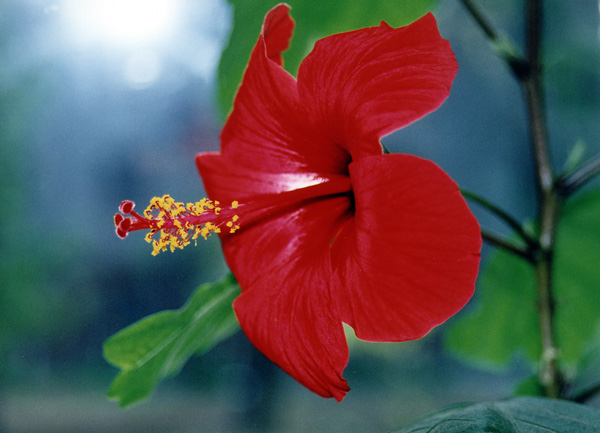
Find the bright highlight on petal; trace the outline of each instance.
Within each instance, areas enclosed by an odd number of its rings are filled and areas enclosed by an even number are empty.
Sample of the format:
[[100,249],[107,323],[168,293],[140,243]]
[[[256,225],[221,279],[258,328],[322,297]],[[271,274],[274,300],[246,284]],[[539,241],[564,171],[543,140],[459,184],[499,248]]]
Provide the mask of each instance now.
[[230,233],[234,233],[241,227],[237,223],[240,217],[236,214],[231,215],[231,210],[238,208],[238,201],[233,202],[230,209],[223,210],[218,201],[214,201],[204,198],[198,202],[185,205],[181,202],[177,202],[168,195],[161,197],[154,197],[143,213],[143,216],[134,211],[135,204],[131,201],[123,201],[119,208],[120,213],[115,214],[114,219],[117,235],[121,238],[126,238],[129,232],[139,230],[148,230],[145,240],[153,245],[152,255],[156,255],[169,248],[172,253],[177,249],[181,249],[197,239],[200,235],[206,240],[211,233],[221,233],[221,226],[225,225]]

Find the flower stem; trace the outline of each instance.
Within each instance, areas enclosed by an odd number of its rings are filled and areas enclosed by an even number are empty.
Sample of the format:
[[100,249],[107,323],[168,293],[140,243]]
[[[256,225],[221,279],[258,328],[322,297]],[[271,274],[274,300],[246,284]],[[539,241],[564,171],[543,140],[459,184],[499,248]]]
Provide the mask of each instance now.
[[[516,232],[528,246],[531,249],[535,249],[539,247],[537,240],[535,239],[526,232],[520,222],[498,206],[492,203],[486,199],[476,194],[461,188],[460,191],[463,196],[477,203],[497,216]],[[497,244],[496,242],[491,242]]]
[[586,402],[600,393],[600,385],[596,385],[578,394],[574,395],[571,399],[576,402],[584,404]]
[[527,74],[528,64],[519,53],[512,42],[505,36],[498,33],[476,5],[470,0],[461,0],[462,3],[480,27],[490,42],[496,52],[507,64],[517,79],[521,80]]
[[477,23],[481,28],[490,41],[497,41],[499,38],[498,33],[484,16],[482,12],[474,4],[471,0],[461,0],[466,9],[470,13]]
[[534,258],[530,250],[499,237],[496,235],[486,231],[482,229],[481,233],[482,239],[492,245],[506,250],[534,264]]
[[557,181],[557,187],[562,196],[568,196],[572,194],[581,187],[600,173],[600,154],[598,154],[587,162],[587,163],[569,175],[561,178]]
[[[536,182],[538,191],[539,225],[539,239],[530,242],[521,234],[530,247],[526,255],[520,254],[519,249],[496,237],[488,237],[488,241],[530,259],[536,268],[538,295],[538,309],[542,350],[540,362],[539,380],[547,397],[559,398],[562,390],[562,375],[558,365],[559,352],[556,345],[554,331],[554,299],[552,274],[556,232],[559,218],[562,198],[575,190],[600,172],[600,155],[575,172],[557,180],[552,166],[545,122],[543,92],[541,81],[542,72],[540,59],[543,16],[543,0],[528,0],[526,4],[527,12],[526,27],[527,52],[525,57],[519,55],[510,42],[496,31],[471,0],[460,0],[479,25],[498,53],[507,63],[514,75],[522,85],[527,105],[527,110],[536,171]],[[508,222],[513,218],[504,218],[493,206],[479,202]],[[510,221],[511,227],[515,228],[514,223]]]
[[[561,195],[565,195],[562,191],[572,191],[600,172],[600,156],[593,160],[587,165],[560,182],[555,182],[555,177],[551,162],[544,111],[544,101],[541,80],[542,72],[540,58],[543,17],[543,0],[528,0],[526,4],[527,10],[526,28],[527,46],[526,57],[520,56],[509,41],[496,31],[471,0],[460,0],[479,25],[498,53],[506,62],[517,79],[521,83],[527,104],[531,142],[535,159],[536,182],[538,190],[539,224],[540,229],[539,240],[530,243],[529,238],[518,231],[531,248],[524,257],[532,261],[536,269],[538,293],[538,307],[542,350],[540,364],[539,380],[547,397],[560,397],[562,382],[562,376],[558,366],[558,354],[554,334],[554,301],[552,275],[556,230],[560,213]],[[518,249],[501,240],[492,237],[487,240],[496,245],[520,254]],[[495,208],[479,202],[501,217],[514,228],[514,222],[499,213]]]
[[541,35],[543,19],[542,10],[542,0],[527,0],[527,52],[528,74],[521,78],[527,103],[532,147],[535,158],[537,184],[539,199],[540,247],[536,256],[536,271],[538,291],[538,307],[542,349],[539,378],[546,396],[556,398],[560,396],[562,377],[557,363],[558,353],[554,333],[554,303],[552,273],[556,230],[560,208],[560,196],[555,188],[554,175],[549,150],[543,105],[543,94],[541,84],[541,65],[540,61]]

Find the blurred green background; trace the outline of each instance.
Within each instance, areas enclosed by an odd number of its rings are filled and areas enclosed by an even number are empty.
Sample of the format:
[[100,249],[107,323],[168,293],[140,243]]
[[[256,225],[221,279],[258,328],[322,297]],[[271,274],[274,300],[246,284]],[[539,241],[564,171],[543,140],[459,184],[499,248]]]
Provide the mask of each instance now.
[[[344,374],[353,389],[342,403],[320,399],[273,366],[239,333],[203,357],[190,362],[179,376],[161,383],[151,400],[124,411],[104,397],[116,371],[102,359],[102,343],[108,336],[150,313],[180,307],[199,284],[218,279],[227,272],[216,237],[176,253],[152,257],[142,234],[121,242],[114,233],[112,218],[121,200],[130,198],[143,207],[152,196],[169,194],[179,201],[196,201],[205,194],[193,160],[198,151],[217,150],[227,92],[218,88],[218,62],[234,26],[248,25],[238,33],[248,46],[232,46],[227,55],[244,64],[258,33],[266,1],[184,0],[109,1],[89,0],[0,0],[0,349],[0,432],[344,432],[389,431],[450,403],[505,398],[528,371],[518,357],[506,369],[486,373],[442,350],[443,325],[421,341],[402,344],[369,344],[352,341],[350,362]],[[524,109],[519,87],[457,0],[441,0],[434,10],[442,35],[450,41],[461,66],[449,99],[438,111],[383,140],[393,152],[411,153],[436,161],[463,187],[502,205],[521,220],[535,214],[534,186]],[[559,167],[577,141],[586,145],[586,156],[600,152],[600,54],[598,1],[565,2],[548,0],[545,57],[549,130],[555,160]],[[418,3],[398,1],[377,13],[367,1],[350,1],[341,10],[319,15],[336,31],[360,27],[360,8],[371,8],[372,18],[396,24],[406,17],[399,11]],[[522,1],[480,1],[488,16],[522,47]],[[309,2],[291,2],[306,51],[311,44]],[[482,226],[504,234],[508,230],[484,211],[472,207]],[[236,86],[238,70],[221,66],[224,86]]]

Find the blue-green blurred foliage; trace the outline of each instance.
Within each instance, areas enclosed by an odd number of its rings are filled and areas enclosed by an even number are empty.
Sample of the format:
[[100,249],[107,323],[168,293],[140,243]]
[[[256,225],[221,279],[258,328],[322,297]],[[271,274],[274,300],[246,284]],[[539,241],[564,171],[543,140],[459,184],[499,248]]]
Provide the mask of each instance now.
[[[165,61],[162,77],[147,87],[137,88],[123,82],[122,69],[130,54],[128,44],[79,46],[79,36],[65,36],[63,14],[70,2],[35,0],[2,0],[0,10],[0,310],[1,401],[20,393],[42,397],[48,388],[54,397],[72,392],[53,386],[58,381],[80,389],[93,384],[93,395],[104,396],[116,371],[102,360],[102,342],[119,330],[154,312],[180,307],[200,283],[216,280],[226,272],[217,238],[173,254],[150,255],[150,248],[136,232],[125,242],[115,237],[112,217],[122,199],[133,199],[142,209],[153,195],[169,193],[179,201],[196,201],[204,192],[192,158],[198,151],[219,150],[218,131],[231,102],[266,11],[277,3],[261,0],[181,1],[184,19],[174,40],[156,49]],[[531,373],[517,366],[509,377],[486,375],[446,357],[439,338],[446,325],[425,339],[405,344],[378,345],[352,342],[350,363],[344,374],[354,388],[342,405],[321,401],[263,359],[240,333],[219,350],[213,350],[184,369],[178,378],[198,395],[217,396],[221,405],[252,416],[275,419],[284,431],[391,431],[407,417],[414,418],[452,401],[487,399],[510,394],[512,383]],[[451,42],[460,66],[450,97],[438,111],[384,139],[387,148],[431,159],[447,171],[461,186],[483,195],[525,221],[535,215],[535,192],[524,110],[519,87],[458,1],[439,1],[435,12],[443,37]],[[598,18],[598,0],[546,1],[545,83],[549,133],[555,165],[560,168],[575,142],[586,144],[584,159],[600,151],[600,101]],[[397,27],[423,14],[434,1],[361,1],[341,2],[289,0],[297,27],[284,63],[292,74],[315,40],[335,31],[345,31],[384,20]],[[523,1],[517,0],[481,0],[477,2],[491,20],[522,48]],[[197,72],[212,50],[206,35],[218,40],[216,52],[225,44],[230,23],[235,25],[216,78],[216,65],[208,63],[209,77]],[[482,226],[507,235],[508,230],[489,214],[473,206]],[[591,317],[586,295],[564,300],[573,315],[581,307]],[[24,420],[45,414],[34,401],[18,413]],[[468,309],[450,321],[456,322],[485,297],[481,289]],[[212,8],[209,22],[198,19],[210,4]],[[239,426],[257,426],[240,415]],[[489,248],[484,248],[483,270],[487,266]],[[367,5],[365,14],[356,12],[357,5]],[[407,16],[401,6],[414,5]],[[587,251],[597,237],[589,235]],[[158,408],[172,397],[163,395]],[[0,424],[8,411],[1,407]],[[199,411],[195,405],[184,416]],[[592,269],[586,257],[580,263]],[[224,20],[223,27],[209,27]]]
[[[505,365],[518,355],[526,355],[535,367],[541,356],[540,337],[535,270],[529,263],[505,251],[496,251],[479,278],[479,306],[455,322],[449,334],[449,346],[462,355],[494,365]],[[560,359],[563,366],[574,367],[587,352],[600,344],[600,267],[600,191],[596,190],[580,195],[566,202],[558,228],[553,273],[554,279],[556,344],[560,349]]]
[[183,307],[178,310],[163,311],[147,317],[135,323],[109,338],[104,344],[104,356],[107,361],[122,370],[112,383],[109,392],[109,397],[118,401],[122,407],[138,402],[149,397],[160,380],[178,373],[190,357],[202,355],[240,329],[232,308],[233,301],[241,293],[234,276],[230,274],[215,284],[207,283],[198,288]]

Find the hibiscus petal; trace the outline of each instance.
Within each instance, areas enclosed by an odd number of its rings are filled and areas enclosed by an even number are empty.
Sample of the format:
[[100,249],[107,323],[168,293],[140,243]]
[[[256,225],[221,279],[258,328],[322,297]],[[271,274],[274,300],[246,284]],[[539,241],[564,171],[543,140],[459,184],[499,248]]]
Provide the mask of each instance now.
[[233,305],[241,326],[248,338],[258,349],[290,375],[312,391],[324,397],[333,397],[341,401],[349,389],[341,374],[348,361],[348,351],[341,320],[330,293],[331,277],[331,267],[328,249],[335,230],[341,220],[348,218],[349,197],[340,197],[317,200],[282,215],[275,215],[266,223],[248,228],[233,236],[225,238],[223,242],[225,256],[243,291]]
[[251,56],[241,84],[235,99],[233,109],[221,133],[221,152],[238,165],[267,172],[296,172],[303,171],[344,173],[350,156],[338,146],[325,145],[322,137],[307,129],[306,110],[299,104],[296,80],[281,67],[281,52],[288,47],[293,27],[293,22],[289,15],[289,6],[280,4],[267,13],[261,33]]
[[[348,352],[340,316],[330,294],[331,272],[329,246],[337,228],[350,217],[351,199],[347,194],[325,199],[311,197],[305,200],[263,209],[262,219],[256,220],[251,215],[252,224],[245,224],[247,216],[240,206],[241,228],[234,235],[222,234],[221,238],[226,261],[240,284],[243,293],[233,304],[241,326],[251,342],[265,355],[298,381],[317,394],[341,400],[349,389],[341,374],[348,361]],[[255,171],[235,164],[227,157],[217,154],[199,154],[196,159],[209,196],[225,202],[249,197],[248,207],[254,208],[267,195],[269,203],[286,191],[293,190],[291,194],[303,193],[299,187],[318,181],[317,189],[323,185],[323,179],[314,179],[310,173],[294,173],[278,174]],[[346,177],[344,182],[332,179],[326,183],[349,184]]]
[[419,338],[460,310],[472,296],[480,259],[481,237],[478,224],[459,192],[455,183],[434,163],[410,155],[383,155],[363,158],[351,164],[350,171],[355,197],[355,216],[345,224],[332,245],[332,261],[334,272],[334,288],[343,321],[351,325],[359,338],[371,341],[403,341]]
[[267,57],[279,65],[283,65],[283,59],[281,54],[289,48],[289,42],[292,36],[294,26],[294,22],[289,15],[290,6],[284,4],[280,4],[271,9],[266,15],[263,23],[263,27],[261,33],[264,39],[264,43]]
[[429,14],[406,27],[395,29],[383,22],[378,26],[330,36],[317,42],[313,50],[303,61],[298,72],[298,89],[301,102],[311,109],[314,125],[334,142],[346,147],[352,153],[353,161],[364,155],[382,154],[378,139],[420,118],[439,107],[448,96],[458,67],[449,43],[441,38],[433,15]]
[[296,189],[302,188],[324,182],[326,179],[316,174],[309,172],[272,173],[259,171],[238,165],[229,158],[216,153],[201,153],[196,156],[196,163],[209,196],[223,202],[237,201],[266,194],[275,194]]

